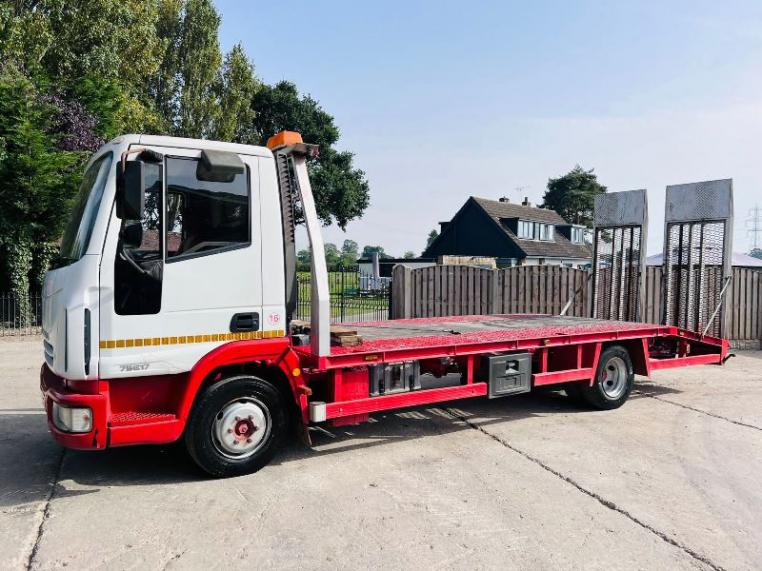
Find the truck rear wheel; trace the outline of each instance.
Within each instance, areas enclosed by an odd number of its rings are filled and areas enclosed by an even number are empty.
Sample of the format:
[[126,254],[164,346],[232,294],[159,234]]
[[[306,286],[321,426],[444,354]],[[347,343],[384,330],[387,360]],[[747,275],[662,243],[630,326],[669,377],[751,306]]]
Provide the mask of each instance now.
[[191,457],[202,470],[215,477],[226,477],[253,473],[266,465],[281,446],[287,430],[286,410],[280,392],[271,384],[254,376],[237,376],[214,383],[199,397],[190,414],[185,432],[185,445]]
[[611,410],[619,407],[628,399],[634,383],[634,372],[632,362],[627,350],[620,346],[612,346],[602,350],[592,386],[585,383],[578,383],[568,386],[565,390],[569,396],[582,404],[601,410]]

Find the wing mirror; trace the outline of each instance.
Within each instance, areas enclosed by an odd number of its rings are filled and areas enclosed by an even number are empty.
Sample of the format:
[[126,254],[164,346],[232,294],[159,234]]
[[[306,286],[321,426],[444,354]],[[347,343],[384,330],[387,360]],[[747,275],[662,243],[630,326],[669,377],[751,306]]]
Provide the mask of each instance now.
[[236,175],[241,174],[245,171],[245,165],[237,154],[230,152],[210,150],[203,150],[197,166],[196,175],[197,179],[203,181],[225,183],[233,182]]
[[121,172],[118,181],[116,196],[116,213],[118,218],[132,220],[141,220],[144,212],[144,198],[145,194],[144,177],[144,162],[137,160],[133,161],[125,162],[120,165]]
[[[130,220],[141,220],[143,216],[145,195],[145,175],[144,170],[145,162],[160,162],[164,159],[162,154],[146,149],[138,148],[125,151],[119,165],[119,172],[117,180],[116,201],[116,213],[118,218]],[[134,152],[139,152],[137,159],[132,161],[126,161],[127,155]]]

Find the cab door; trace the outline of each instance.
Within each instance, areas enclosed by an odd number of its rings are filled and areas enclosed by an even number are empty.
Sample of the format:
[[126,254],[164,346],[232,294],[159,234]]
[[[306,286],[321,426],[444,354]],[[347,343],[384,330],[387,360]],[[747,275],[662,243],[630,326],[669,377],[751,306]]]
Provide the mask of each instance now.
[[[257,158],[239,155],[244,167],[243,172],[223,180],[207,177],[199,166],[201,151],[151,146],[162,159],[156,166],[146,167],[146,210],[142,222],[142,240],[139,248],[130,248],[129,221],[112,220],[119,229],[114,245],[113,263],[103,257],[102,283],[115,284],[110,296],[102,296],[101,318],[100,373],[102,378],[164,374],[188,371],[203,356],[216,346],[231,340],[257,338],[261,331],[262,295],[259,180]],[[151,275],[146,276],[123,260],[125,253]],[[130,288],[132,297],[125,302],[125,291]]]

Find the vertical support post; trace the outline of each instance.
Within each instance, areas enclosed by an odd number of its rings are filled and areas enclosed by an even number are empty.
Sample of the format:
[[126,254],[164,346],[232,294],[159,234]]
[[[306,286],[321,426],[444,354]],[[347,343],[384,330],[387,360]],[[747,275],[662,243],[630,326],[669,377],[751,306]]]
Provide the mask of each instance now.
[[591,287],[588,293],[589,299],[590,317],[596,318],[598,314],[598,302],[596,293],[598,285],[598,269],[599,241],[600,239],[601,229],[595,227],[593,230],[593,255],[591,268],[592,276]]
[[293,164],[300,195],[303,212],[306,224],[311,251],[311,291],[310,340],[312,353],[317,356],[328,356],[330,352],[330,295],[328,283],[328,276],[323,238],[309,179],[306,163],[306,155],[293,153]]
[[[727,283],[733,279],[732,257],[734,215],[733,214],[733,185],[732,178],[729,182],[729,210],[728,215],[724,223],[724,250],[723,281]],[[726,309],[732,306],[733,301],[732,297],[732,289],[728,289],[727,296],[722,313],[722,319],[720,325],[720,336],[725,337],[726,333],[729,329],[731,312]]]

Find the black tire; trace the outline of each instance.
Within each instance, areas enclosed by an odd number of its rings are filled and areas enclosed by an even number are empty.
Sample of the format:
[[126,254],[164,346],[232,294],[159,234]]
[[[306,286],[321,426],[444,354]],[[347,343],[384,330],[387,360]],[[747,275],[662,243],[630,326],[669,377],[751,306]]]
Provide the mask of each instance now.
[[620,346],[610,346],[602,351],[595,374],[595,380],[592,386],[585,383],[576,383],[566,386],[565,391],[570,398],[580,404],[600,410],[610,410],[618,408],[626,402],[632,390],[634,382],[634,372],[632,362],[627,350]]
[[[206,473],[215,477],[227,477],[253,473],[266,465],[280,448],[288,431],[287,409],[280,392],[270,383],[254,376],[236,376],[214,383],[199,396],[190,413],[184,435],[185,446],[191,458]],[[232,450],[239,445],[252,448],[239,453]],[[225,429],[226,423],[234,423],[234,428]],[[216,435],[222,433],[231,434],[220,439]],[[253,445],[250,437],[247,441],[247,435],[257,439]],[[242,410],[243,420],[237,413]]]

